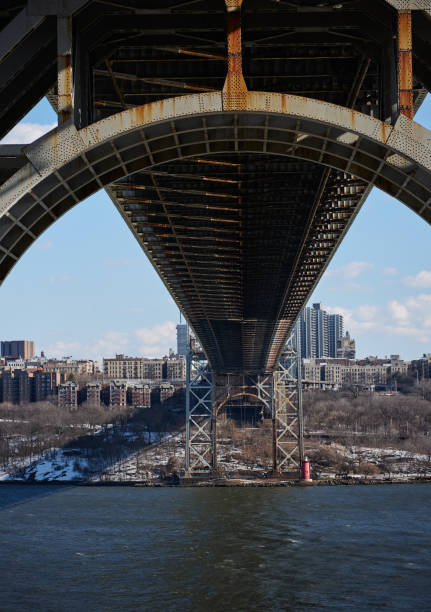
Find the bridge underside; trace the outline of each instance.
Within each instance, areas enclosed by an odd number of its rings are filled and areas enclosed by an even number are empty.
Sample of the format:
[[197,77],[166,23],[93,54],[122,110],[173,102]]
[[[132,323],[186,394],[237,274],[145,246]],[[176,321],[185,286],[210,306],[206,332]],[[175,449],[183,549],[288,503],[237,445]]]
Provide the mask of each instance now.
[[[290,328],[301,304],[320,274],[327,259],[356,210],[365,188],[364,183],[314,163],[288,157],[265,154],[235,152],[222,155],[206,155],[158,165],[153,169],[136,173],[126,180],[114,182],[109,192],[123,216],[163,277],[202,343],[215,372],[264,372],[270,360],[282,348],[274,343],[276,327],[282,317]],[[337,220],[331,233],[317,251],[329,219]],[[339,197],[349,185],[349,197]]]

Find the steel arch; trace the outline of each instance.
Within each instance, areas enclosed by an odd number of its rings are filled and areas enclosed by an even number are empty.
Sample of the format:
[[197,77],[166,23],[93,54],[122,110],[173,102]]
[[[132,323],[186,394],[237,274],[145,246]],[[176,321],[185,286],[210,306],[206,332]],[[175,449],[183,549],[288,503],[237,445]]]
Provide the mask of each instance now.
[[0,190],[0,280],[4,279],[21,255],[42,232],[66,211],[101,188],[120,178],[167,161],[202,155],[228,153],[233,151],[282,155],[308,160],[350,173],[379,188],[403,202],[427,221],[431,223],[431,131],[401,115],[394,127],[356,111],[324,102],[285,94],[250,92],[242,96],[235,109],[226,109],[226,101],[221,91],[168,99],[124,111],[77,131],[72,124],[65,124],[24,148],[28,163],[7,180]]

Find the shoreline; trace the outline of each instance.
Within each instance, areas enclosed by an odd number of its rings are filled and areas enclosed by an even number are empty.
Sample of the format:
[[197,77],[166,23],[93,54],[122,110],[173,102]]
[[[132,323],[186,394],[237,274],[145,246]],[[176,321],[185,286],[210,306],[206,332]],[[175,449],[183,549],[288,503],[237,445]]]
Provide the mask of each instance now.
[[431,476],[400,479],[361,479],[357,478],[337,479],[323,479],[305,483],[295,480],[263,479],[249,480],[245,479],[219,480],[204,480],[190,479],[190,483],[185,479],[173,482],[123,481],[99,481],[93,482],[66,480],[41,480],[37,481],[7,480],[0,481],[0,486],[17,485],[27,486],[32,485],[47,486],[45,485],[94,487],[133,487],[156,488],[176,487],[180,488],[203,487],[207,488],[214,487],[227,487],[231,488],[246,487],[251,488],[280,487],[297,487],[334,486],[367,486],[401,484],[422,484],[431,483]]

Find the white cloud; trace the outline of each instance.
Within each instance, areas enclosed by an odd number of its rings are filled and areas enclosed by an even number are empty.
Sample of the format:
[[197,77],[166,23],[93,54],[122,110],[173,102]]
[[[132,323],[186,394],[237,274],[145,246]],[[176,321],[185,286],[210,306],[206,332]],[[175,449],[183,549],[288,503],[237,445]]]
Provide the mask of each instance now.
[[176,324],[172,321],[166,321],[150,327],[136,329],[129,332],[109,331],[90,342],[68,341],[58,341],[46,347],[46,354],[50,356],[59,357],[66,355],[71,355],[76,358],[87,358],[101,361],[103,357],[111,357],[119,353],[132,356],[160,357],[168,353],[169,348],[176,348]]
[[408,324],[410,318],[410,314],[408,308],[403,304],[396,300],[389,302],[388,307],[389,311],[391,314],[394,320],[398,322],[399,324],[404,325]]
[[349,263],[342,267],[333,269],[326,272],[326,276],[332,278],[340,278],[346,280],[350,280],[356,278],[363,272],[372,268],[373,264],[369,262],[359,261],[354,261]]
[[423,270],[419,272],[414,276],[409,276],[404,279],[405,284],[413,287],[422,288],[431,288],[431,270]]
[[397,274],[398,274],[398,269],[394,267],[386,267],[383,269],[383,273],[388,276],[393,276]]
[[431,294],[420,294],[416,296],[411,296],[403,300],[392,300],[381,306],[377,306],[365,304],[349,309],[337,306],[327,308],[328,312],[342,314],[344,318],[344,328],[350,331],[353,335],[358,334],[373,333],[390,337],[405,336],[425,344],[431,342]]
[[140,354],[150,356],[159,356],[167,352],[170,347],[174,348],[176,345],[176,324],[170,320],[163,323],[156,325],[152,328],[146,328],[136,329],[134,332]]
[[51,130],[57,125],[56,123],[46,124],[20,122],[0,141],[0,144],[13,144],[28,143],[32,142]]

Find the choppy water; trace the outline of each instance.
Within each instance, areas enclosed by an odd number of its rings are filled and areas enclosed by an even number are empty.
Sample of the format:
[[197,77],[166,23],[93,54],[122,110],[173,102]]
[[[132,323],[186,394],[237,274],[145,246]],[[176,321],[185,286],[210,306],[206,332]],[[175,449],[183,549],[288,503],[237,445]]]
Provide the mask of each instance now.
[[431,609],[431,528],[430,523],[431,485],[344,487],[225,489],[170,488],[156,489],[118,487],[0,486],[0,612],[53,611],[206,611],[351,610],[413,610],[420,612]]

